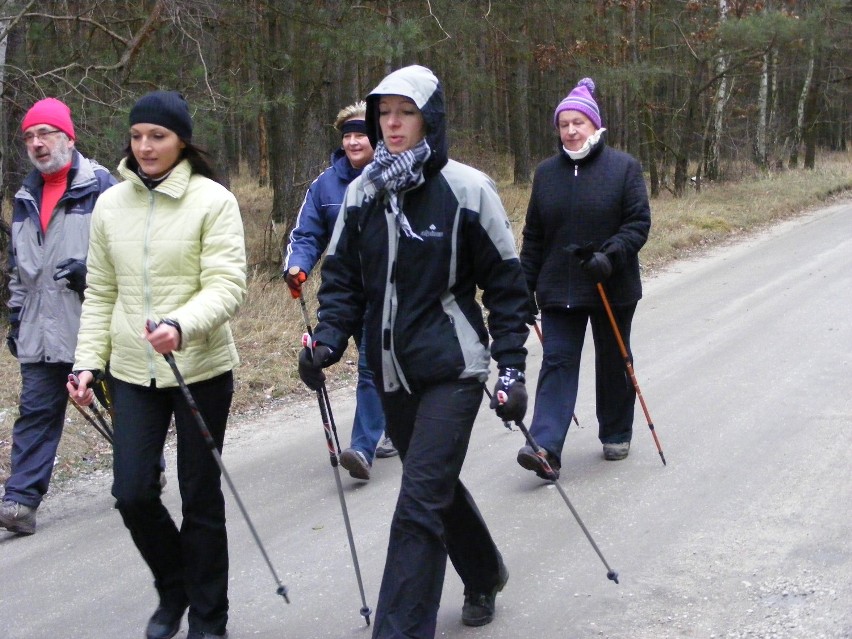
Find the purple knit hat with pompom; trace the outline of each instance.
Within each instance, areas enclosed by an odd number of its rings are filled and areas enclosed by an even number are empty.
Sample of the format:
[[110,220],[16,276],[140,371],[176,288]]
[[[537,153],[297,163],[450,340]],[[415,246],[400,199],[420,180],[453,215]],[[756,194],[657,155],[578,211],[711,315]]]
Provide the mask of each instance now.
[[575,87],[559,104],[555,109],[553,123],[558,129],[558,117],[561,112],[569,110],[576,110],[588,116],[596,128],[601,128],[602,123],[599,109],[597,104],[593,97],[595,89],[595,82],[590,78],[582,78]]

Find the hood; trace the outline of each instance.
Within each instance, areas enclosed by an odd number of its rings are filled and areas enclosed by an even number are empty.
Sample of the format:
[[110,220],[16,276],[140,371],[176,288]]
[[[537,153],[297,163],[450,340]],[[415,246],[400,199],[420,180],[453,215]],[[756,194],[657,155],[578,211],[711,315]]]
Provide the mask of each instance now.
[[448,162],[448,144],[446,134],[446,122],[443,91],[440,81],[427,67],[412,65],[393,72],[384,78],[367,96],[366,122],[367,134],[374,149],[382,137],[378,117],[378,102],[381,95],[400,95],[412,100],[421,112],[426,124],[426,139],[433,152],[423,168],[426,174],[437,172]]

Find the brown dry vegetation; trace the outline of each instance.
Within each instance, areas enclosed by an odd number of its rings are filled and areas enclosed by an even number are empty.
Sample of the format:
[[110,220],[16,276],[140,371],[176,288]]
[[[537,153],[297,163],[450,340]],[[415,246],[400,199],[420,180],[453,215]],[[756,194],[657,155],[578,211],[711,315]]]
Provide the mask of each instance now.
[[[707,185],[679,200],[667,194],[651,202],[653,226],[648,243],[639,256],[647,274],[671,261],[760,228],[814,206],[837,194],[847,194],[852,188],[852,153],[825,155],[813,171],[800,170],[759,173],[745,166],[739,182]],[[297,377],[296,359],[305,326],[298,303],[292,299],[273,265],[284,240],[283,230],[270,223],[271,190],[258,188],[251,178],[244,176],[236,178],[231,186],[239,199],[245,221],[250,267],[249,291],[246,303],[232,323],[243,365],[238,369],[232,428],[249,423],[252,416],[287,402],[311,397]],[[56,464],[56,482],[95,469],[107,468],[111,460],[109,445],[69,407],[67,423]],[[0,481],[8,475],[12,425],[16,412],[19,375],[17,363],[4,349],[0,359],[0,370],[6,382],[0,389]],[[509,163],[491,159],[491,166],[478,165],[497,179],[503,203],[519,237],[530,189],[511,185]],[[343,362],[331,370],[330,383],[335,385],[352,383],[356,370],[353,348]],[[307,302],[314,318],[317,277],[312,277],[305,286]]]

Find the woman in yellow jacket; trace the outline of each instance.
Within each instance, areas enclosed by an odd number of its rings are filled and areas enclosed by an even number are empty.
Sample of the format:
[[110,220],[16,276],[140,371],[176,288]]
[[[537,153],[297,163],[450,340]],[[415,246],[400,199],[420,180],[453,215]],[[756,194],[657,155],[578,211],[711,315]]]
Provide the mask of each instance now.
[[[130,141],[118,171],[125,180],[100,198],[93,214],[88,261],[88,279],[74,366],[80,384],[69,383],[69,391],[77,402],[91,402],[91,382],[109,362],[114,409],[114,477],[112,493],[125,524],[153,575],[160,604],[146,625],[146,639],[168,639],[176,635],[188,607],[189,639],[225,637],[228,614],[228,549],[220,471],[163,355],[172,353],[220,452],[233,393],[233,370],[239,361],[228,322],[240,306],[246,294],[246,263],[243,225],[235,196],[217,182],[204,153],[192,144],[192,122],[187,103],[178,92],[157,91],[143,96],[130,110]],[[159,462],[172,415],[177,431],[177,472],[182,504],[182,521],[179,529],[160,499]],[[152,332],[145,327],[150,319],[158,325]]]

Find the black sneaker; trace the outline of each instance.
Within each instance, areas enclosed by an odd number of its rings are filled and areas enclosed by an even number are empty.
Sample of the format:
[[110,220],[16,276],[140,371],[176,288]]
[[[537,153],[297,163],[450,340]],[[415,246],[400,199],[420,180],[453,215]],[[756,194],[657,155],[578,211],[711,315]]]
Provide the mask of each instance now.
[[541,457],[535,453],[532,447],[527,445],[522,447],[517,454],[517,461],[519,465],[528,470],[534,471],[540,478],[550,481],[555,481],[559,479],[561,466],[554,456],[545,450],[547,461],[550,467],[550,472],[548,472]]
[[213,634],[213,633],[196,630],[190,630],[188,634],[186,639],[227,639],[228,634],[227,631],[223,634]]
[[146,639],[170,639],[178,633],[185,608],[175,609],[167,608],[163,606],[159,606],[149,620],[146,629]]
[[371,466],[362,452],[352,448],[348,448],[342,452],[339,458],[340,465],[349,472],[350,476],[354,478],[366,481],[370,479],[370,472]]
[[26,535],[31,535],[35,533],[36,525],[36,509],[16,502],[11,500],[3,500],[0,506],[0,527],[5,528],[11,532]]
[[484,593],[472,592],[465,588],[462,615],[462,621],[464,625],[475,627],[489,624],[493,620],[495,612],[495,602],[497,593],[502,591],[508,580],[509,572],[501,558],[499,568],[499,582],[490,592]]

